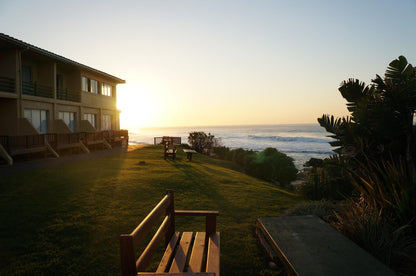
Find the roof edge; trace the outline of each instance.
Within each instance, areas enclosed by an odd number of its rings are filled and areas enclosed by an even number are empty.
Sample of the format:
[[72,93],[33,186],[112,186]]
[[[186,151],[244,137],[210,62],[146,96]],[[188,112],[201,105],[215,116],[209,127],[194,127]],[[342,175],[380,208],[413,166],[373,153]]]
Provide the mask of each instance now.
[[127,82],[124,80],[107,73],[72,60],[51,52],[30,44],[12,37],[3,33],[0,33],[0,39],[7,41],[17,46],[32,50],[33,51],[60,61],[80,67],[86,70],[94,72],[104,76],[113,80],[116,82],[121,84]]

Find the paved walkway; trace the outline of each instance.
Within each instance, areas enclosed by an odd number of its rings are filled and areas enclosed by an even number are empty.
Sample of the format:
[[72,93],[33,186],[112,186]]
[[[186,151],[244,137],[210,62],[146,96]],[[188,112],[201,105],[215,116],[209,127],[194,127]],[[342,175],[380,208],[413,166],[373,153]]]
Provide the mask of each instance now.
[[42,159],[36,159],[25,161],[17,162],[12,165],[5,164],[0,166],[0,176],[18,173],[24,171],[34,169],[50,167],[68,164],[81,161],[94,159],[119,154],[130,151],[145,147],[147,145],[130,145],[127,147],[115,147],[111,149],[96,150],[88,154],[84,153],[69,155],[62,156],[58,158],[54,158],[50,157]]

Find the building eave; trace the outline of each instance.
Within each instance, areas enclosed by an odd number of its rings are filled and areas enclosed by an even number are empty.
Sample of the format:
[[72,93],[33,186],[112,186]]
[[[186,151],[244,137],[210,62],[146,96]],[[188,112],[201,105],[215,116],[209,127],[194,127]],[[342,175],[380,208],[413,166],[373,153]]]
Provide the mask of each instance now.
[[76,66],[84,70],[92,72],[103,76],[106,78],[108,78],[117,83],[125,83],[125,80],[119,78],[104,72],[85,65],[64,57],[51,52],[40,48],[25,42],[12,37],[2,33],[0,33],[0,39],[10,43],[14,45],[23,49],[30,50],[37,53],[59,61],[68,64]]

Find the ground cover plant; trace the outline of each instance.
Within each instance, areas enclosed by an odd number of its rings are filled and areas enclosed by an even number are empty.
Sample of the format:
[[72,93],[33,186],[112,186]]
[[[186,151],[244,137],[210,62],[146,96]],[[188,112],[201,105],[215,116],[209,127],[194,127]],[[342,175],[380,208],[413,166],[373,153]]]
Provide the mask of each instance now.
[[[246,175],[231,169],[235,164],[201,155],[197,155],[192,162],[187,162],[185,154],[179,149],[176,161],[163,160],[163,148],[159,146],[151,146],[139,150],[103,158],[5,176],[0,178],[0,275],[53,275],[57,274],[74,275],[120,275],[119,246],[119,234],[130,233],[163,196],[167,188],[175,190],[175,204],[178,209],[199,209],[218,210],[220,214],[217,223],[217,228],[221,233],[221,270],[223,275],[258,275],[265,267],[265,258],[253,235],[253,226],[257,217],[281,215],[288,208],[300,201],[299,197],[270,183]],[[189,219],[185,221],[178,221],[178,231],[204,229],[204,220]]]

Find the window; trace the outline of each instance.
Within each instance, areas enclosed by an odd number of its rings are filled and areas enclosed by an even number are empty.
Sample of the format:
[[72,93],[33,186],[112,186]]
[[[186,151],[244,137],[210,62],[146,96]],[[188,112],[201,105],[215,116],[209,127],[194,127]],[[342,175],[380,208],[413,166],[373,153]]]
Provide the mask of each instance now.
[[104,83],[102,83],[101,88],[101,94],[107,96],[112,96],[112,86],[108,84]]
[[95,114],[84,114],[84,120],[85,120],[89,121],[94,128],[98,128],[96,126],[96,121],[97,115]]
[[56,77],[56,86],[58,95],[60,95],[63,91],[63,79],[61,74],[57,74]]
[[82,91],[87,92],[89,91],[88,86],[88,78],[87,78],[83,76],[82,77]]
[[25,109],[24,112],[24,117],[29,120],[34,127],[40,132],[38,133],[47,133],[48,131],[48,111],[46,110],[32,109]]
[[90,83],[91,87],[89,88],[91,88],[90,92],[96,94],[98,94],[98,82],[96,80],[92,80],[91,78]]
[[31,67],[26,65],[22,65],[22,80],[25,82],[31,82],[32,80],[32,74]]
[[59,112],[59,119],[63,120],[74,133],[75,131],[75,121],[76,115],[75,117],[75,112]]
[[102,120],[102,130],[111,130],[111,115],[103,115]]

